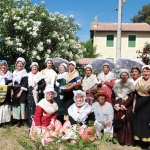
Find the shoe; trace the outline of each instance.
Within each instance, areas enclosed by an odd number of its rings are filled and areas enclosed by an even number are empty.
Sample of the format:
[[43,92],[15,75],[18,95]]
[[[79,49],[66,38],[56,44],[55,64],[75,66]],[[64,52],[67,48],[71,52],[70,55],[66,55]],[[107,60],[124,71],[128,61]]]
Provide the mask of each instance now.
[[21,126],[21,123],[19,121],[16,126],[18,128],[22,127]]
[[44,138],[42,138],[41,141],[42,145],[45,146]]

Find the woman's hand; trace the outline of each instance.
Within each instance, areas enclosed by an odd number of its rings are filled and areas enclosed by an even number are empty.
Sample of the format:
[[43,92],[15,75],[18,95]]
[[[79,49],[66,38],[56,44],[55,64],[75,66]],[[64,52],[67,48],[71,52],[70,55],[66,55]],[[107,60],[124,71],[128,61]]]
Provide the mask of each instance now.
[[55,126],[54,119],[52,119],[51,122],[50,126],[51,125],[53,128]]
[[108,119],[105,124],[106,124],[106,126],[110,127],[111,123]]
[[19,98],[20,98],[22,93],[20,92],[19,92],[16,97]]
[[11,97],[15,96],[14,95],[14,93],[12,89],[11,91]]
[[14,84],[10,83],[6,86],[14,86],[12,85]]
[[116,111],[119,111],[121,108],[118,106],[116,106],[114,107]]

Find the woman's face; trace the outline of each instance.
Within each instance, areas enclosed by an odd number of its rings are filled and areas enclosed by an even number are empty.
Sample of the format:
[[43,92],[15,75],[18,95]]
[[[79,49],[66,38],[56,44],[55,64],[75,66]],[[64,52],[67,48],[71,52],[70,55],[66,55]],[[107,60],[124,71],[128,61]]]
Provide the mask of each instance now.
[[104,74],[108,74],[110,69],[109,66],[108,67],[107,65],[103,67],[103,70]]
[[52,100],[53,102],[54,94],[53,92],[52,92],[48,92],[46,95],[46,100],[51,102]]
[[73,64],[69,64],[69,68],[70,72],[73,72],[75,68]]
[[62,65],[59,67],[59,71],[62,75],[62,73],[66,72],[66,68]]
[[97,98],[97,100],[100,105],[104,105],[104,104],[106,101],[106,97],[103,95],[99,95]]
[[1,71],[6,72],[7,70],[7,65],[5,63],[1,63]]
[[52,60],[51,62],[50,60],[46,62],[46,67],[49,69],[51,69],[52,65],[53,65]]
[[140,72],[136,69],[132,69],[132,76],[135,80],[136,79],[140,77]]
[[92,72],[93,71],[89,68],[86,68],[85,73],[86,71],[86,76],[89,77],[91,76]]
[[80,106],[84,101],[84,97],[81,95],[77,95],[76,98],[76,104]]
[[36,74],[38,71],[38,67],[36,66],[32,66],[31,70],[32,74]]
[[150,77],[150,69],[148,69],[144,68],[142,71],[143,78],[146,80],[148,80]]
[[18,61],[16,66],[18,71],[20,71],[24,68],[24,64],[20,61]]
[[127,81],[129,77],[128,74],[129,73],[123,72],[120,77],[123,83]]

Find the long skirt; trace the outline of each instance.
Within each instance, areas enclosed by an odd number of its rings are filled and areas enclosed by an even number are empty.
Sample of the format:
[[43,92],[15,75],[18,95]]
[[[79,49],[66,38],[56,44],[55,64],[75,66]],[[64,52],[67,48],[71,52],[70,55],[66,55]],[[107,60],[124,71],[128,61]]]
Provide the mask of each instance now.
[[35,112],[36,105],[34,99],[32,91],[32,88],[30,88],[28,89],[27,100],[27,112],[28,126],[31,127],[32,123],[32,119]]
[[[58,120],[55,121],[55,126],[53,127],[50,125],[46,127],[44,126],[39,127],[41,128],[41,135],[40,133],[41,138],[45,139],[44,140],[44,143],[46,143],[50,142],[54,140],[54,138],[60,138],[58,137],[62,136],[62,125],[60,121]],[[30,137],[34,140],[38,139],[39,134],[38,136],[35,131],[36,127],[34,122],[33,120],[32,125],[30,129]]]
[[114,119],[122,119],[120,118],[124,116],[123,120],[122,118],[123,124],[124,125],[120,128],[114,128],[114,136],[118,141],[121,144],[129,145],[133,145],[133,121],[132,119],[133,115],[132,110],[132,106],[131,106],[127,108],[128,109],[124,111],[118,110],[120,111],[115,111],[114,114]]
[[135,140],[141,140],[145,142],[150,142],[150,96],[146,96],[140,97],[142,96],[137,96],[136,99],[136,103],[134,113],[133,121],[134,137]]
[[12,108],[13,114],[13,118],[18,120],[22,119],[26,119],[26,114],[25,107],[26,109],[26,104],[21,103],[20,106],[13,106]]
[[[88,141],[93,141],[96,137],[96,135],[95,128],[93,127],[94,126],[85,128],[81,126],[78,127],[77,125],[73,125],[73,127],[70,122],[70,121],[67,120],[64,124],[63,126],[63,130],[64,136],[62,138],[63,140],[67,140],[70,139],[75,140],[79,138],[82,138],[85,142]],[[78,134],[75,133],[78,132]]]
[[12,121],[11,120],[11,105],[8,105],[4,104],[0,106],[0,124],[4,123]]

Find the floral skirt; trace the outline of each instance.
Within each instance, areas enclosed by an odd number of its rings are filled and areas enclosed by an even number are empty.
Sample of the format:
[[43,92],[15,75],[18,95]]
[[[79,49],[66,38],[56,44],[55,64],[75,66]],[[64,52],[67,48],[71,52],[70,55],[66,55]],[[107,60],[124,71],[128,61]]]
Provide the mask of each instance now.
[[26,119],[26,115],[24,114],[26,114],[25,107],[26,109],[26,104],[20,104],[20,106],[13,106],[12,108],[13,114],[13,118],[18,120],[22,119]]
[[0,124],[3,123],[10,122],[11,120],[11,105],[1,105],[0,108]]
[[38,139],[36,140],[38,140],[39,137],[44,139],[45,144],[46,143],[50,142],[54,140],[54,138],[58,138],[62,136],[62,125],[60,121],[58,120],[55,121],[55,126],[53,127],[50,125],[46,127],[42,126],[40,127],[41,129],[41,133],[40,135],[36,133],[36,127],[34,121],[32,121],[32,125],[30,129],[30,137],[34,140]]
[[84,128],[83,126],[72,125],[74,126],[71,125],[70,121],[67,120],[64,124],[63,126],[63,130],[64,136],[61,138],[65,140],[72,139],[74,140],[82,138],[84,141],[93,141],[96,137],[96,132],[94,127],[92,126],[93,127],[88,127]]

